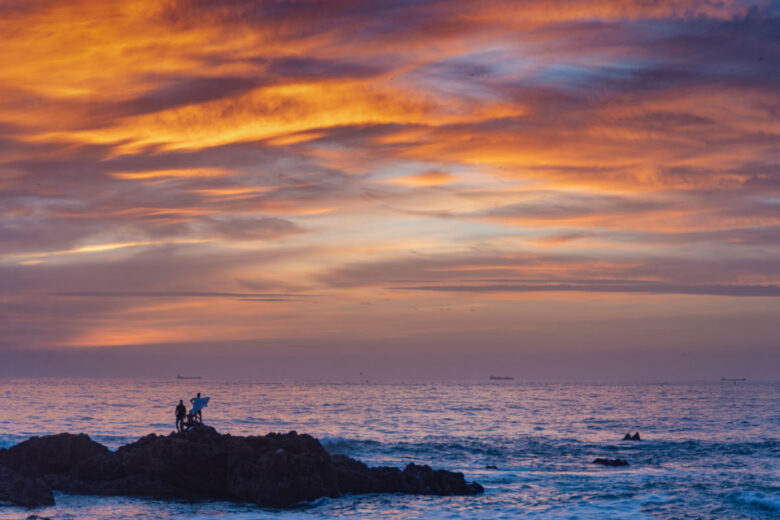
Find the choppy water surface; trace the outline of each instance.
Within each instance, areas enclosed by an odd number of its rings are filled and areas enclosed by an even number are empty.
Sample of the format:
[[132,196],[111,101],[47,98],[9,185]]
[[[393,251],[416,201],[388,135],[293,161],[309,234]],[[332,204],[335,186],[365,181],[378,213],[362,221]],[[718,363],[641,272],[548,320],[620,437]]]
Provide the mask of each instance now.
[[[474,497],[429,497],[378,495],[324,499],[293,510],[263,510],[251,505],[218,502],[188,503],[121,498],[56,495],[58,505],[34,512],[55,519],[249,519],[381,518],[680,519],[684,518],[753,519],[780,518],[780,383],[651,385],[455,384],[276,384],[203,381],[97,380],[16,380],[0,380],[0,447],[7,447],[28,437],[64,431],[89,433],[93,438],[113,448],[151,432],[165,434],[173,430],[175,404],[199,391],[212,397],[203,419],[224,433],[249,434],[295,430],[316,435],[331,452],[345,453],[369,463],[402,466],[411,461],[464,472],[467,478],[484,484],[487,493]],[[607,468],[591,464],[594,457],[626,458],[632,464],[625,468]],[[24,509],[0,508],[0,518],[21,519],[31,513]],[[626,432],[639,430],[645,440],[639,443],[619,441]]]

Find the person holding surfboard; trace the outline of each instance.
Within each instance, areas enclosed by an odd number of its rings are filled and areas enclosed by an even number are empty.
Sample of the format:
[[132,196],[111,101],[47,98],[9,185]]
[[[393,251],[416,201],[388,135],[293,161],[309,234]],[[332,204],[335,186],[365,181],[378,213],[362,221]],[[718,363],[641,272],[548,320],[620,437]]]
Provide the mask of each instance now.
[[198,418],[198,422],[202,422],[202,409],[207,406],[210,397],[201,397],[200,391],[196,397],[190,400],[193,406],[189,413]]

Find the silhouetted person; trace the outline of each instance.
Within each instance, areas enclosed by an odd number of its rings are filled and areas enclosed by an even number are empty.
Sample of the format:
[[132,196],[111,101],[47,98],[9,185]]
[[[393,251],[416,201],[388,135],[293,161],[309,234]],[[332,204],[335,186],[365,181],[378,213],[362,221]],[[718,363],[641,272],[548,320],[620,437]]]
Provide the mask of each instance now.
[[184,426],[184,422],[187,412],[185,405],[183,404],[183,400],[180,400],[179,404],[175,407],[176,423],[176,427],[178,431],[182,431]]
[[186,421],[184,425],[188,431],[190,429],[196,424],[195,417],[192,413],[188,413],[186,416]]
[[[194,415],[196,416],[199,422],[202,422],[202,411],[199,409]],[[200,399],[201,398],[201,394],[202,393],[198,392],[196,397],[191,399],[190,401],[193,405],[194,406],[196,399]]]

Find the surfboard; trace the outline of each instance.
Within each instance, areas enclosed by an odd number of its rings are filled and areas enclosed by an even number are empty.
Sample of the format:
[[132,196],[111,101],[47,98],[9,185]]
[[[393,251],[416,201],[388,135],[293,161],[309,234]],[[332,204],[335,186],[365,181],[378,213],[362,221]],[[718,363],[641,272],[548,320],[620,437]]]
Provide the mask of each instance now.
[[193,402],[193,407],[190,413],[194,415],[206,407],[211,397],[202,397],[200,398],[195,398]]

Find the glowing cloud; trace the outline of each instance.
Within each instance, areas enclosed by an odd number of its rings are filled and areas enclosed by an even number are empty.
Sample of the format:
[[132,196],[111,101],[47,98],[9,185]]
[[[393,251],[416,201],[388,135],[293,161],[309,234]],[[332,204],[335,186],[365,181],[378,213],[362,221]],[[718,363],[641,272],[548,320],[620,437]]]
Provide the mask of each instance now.
[[446,172],[441,172],[434,171],[424,173],[396,178],[388,181],[389,183],[414,187],[420,187],[441,186],[449,184],[458,180],[458,177]]
[[[679,0],[668,2],[579,0],[563,4],[544,1],[300,2],[107,0],[102,2],[33,0],[0,5],[0,282],[9,319],[0,323],[0,349],[171,342],[316,338],[325,353],[347,337],[392,342],[402,335],[484,344],[487,331],[506,331],[508,344],[541,350],[546,332],[600,320],[642,321],[679,316],[694,348],[705,349],[710,338],[690,315],[713,323],[729,315],[743,325],[778,311],[780,234],[777,103],[780,13],[773,2]],[[750,344],[776,344],[776,335],[761,331]],[[102,297],[97,294],[158,294],[153,305],[144,297]],[[606,334],[583,335],[595,345]],[[220,299],[205,294],[256,295]],[[539,334],[520,341],[529,329]]]

